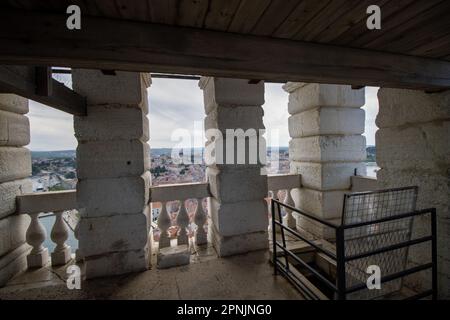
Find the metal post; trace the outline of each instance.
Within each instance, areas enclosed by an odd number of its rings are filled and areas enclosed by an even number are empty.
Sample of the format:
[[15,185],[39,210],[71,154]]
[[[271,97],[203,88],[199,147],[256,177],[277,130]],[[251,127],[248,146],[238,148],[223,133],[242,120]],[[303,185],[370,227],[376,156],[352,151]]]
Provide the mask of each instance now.
[[[281,233],[283,246],[286,250],[287,249],[285,235],[283,222],[281,211],[280,204],[277,200],[277,206],[279,218],[280,224]],[[287,256],[286,251],[283,251],[284,257],[285,255],[285,259],[286,267],[285,265],[286,270],[289,270],[288,254]]]
[[275,218],[275,211],[274,200],[272,197],[271,201],[271,205],[272,223],[272,239],[273,255],[272,260],[274,267],[274,275],[277,275],[277,265],[276,240],[276,229]]
[[432,207],[431,212],[431,220],[432,252],[432,300],[437,300],[437,228],[436,213],[436,209]]
[[338,290],[337,295],[338,300],[346,300],[346,286],[345,263],[345,255],[344,232],[344,228],[340,225],[336,230],[336,254],[337,260],[336,258],[337,268],[337,288]]

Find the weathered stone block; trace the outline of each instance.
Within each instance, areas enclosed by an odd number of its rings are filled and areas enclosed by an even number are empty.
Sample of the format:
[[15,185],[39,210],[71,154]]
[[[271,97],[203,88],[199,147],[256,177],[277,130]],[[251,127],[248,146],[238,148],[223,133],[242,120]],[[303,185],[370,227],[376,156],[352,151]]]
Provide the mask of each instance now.
[[216,229],[215,231],[214,225],[211,225],[210,230],[211,237],[210,237],[217,252],[220,257],[229,256],[233,255],[246,253],[251,251],[268,249],[269,244],[267,231],[263,231],[244,234],[237,235],[233,236],[224,236],[220,234]]
[[0,110],[8,111],[19,114],[24,114],[28,113],[29,109],[28,99],[22,97],[17,95],[13,94],[0,93]]
[[179,246],[163,248],[159,250],[157,257],[157,269],[165,269],[173,267],[181,266],[186,265],[190,263],[190,259],[191,253],[190,253],[188,245],[179,245]]
[[380,167],[384,167],[404,169],[408,168],[420,170],[431,170],[438,171],[445,170],[450,162],[450,139],[445,139],[442,137],[450,137],[450,121],[443,121],[441,122],[434,122],[411,126],[404,128],[386,128],[376,131],[377,158],[377,162]]
[[366,175],[366,165],[362,162],[348,162],[350,163],[342,162],[317,163],[309,162],[291,162],[291,172],[293,172],[301,174],[302,186],[308,188],[318,190],[327,190],[350,189],[351,185],[351,178],[355,173],[355,169],[358,175]]
[[5,182],[14,180],[24,178],[31,175],[31,155],[29,150],[25,148],[7,147],[0,147],[0,182]]
[[15,215],[0,219],[0,256],[2,256],[8,252],[13,250],[21,245],[26,242],[25,238],[25,234],[27,229],[30,222],[30,219],[28,215]]
[[132,177],[97,179],[79,179],[77,186],[77,200],[79,207],[85,209],[83,213],[85,217],[93,217],[110,216],[112,213],[117,214],[135,214],[143,211],[149,202],[149,192],[151,181],[150,171],[140,176]]
[[147,97],[146,92],[143,88],[142,83],[143,79],[141,73],[135,72],[131,72],[117,71],[115,75],[105,75],[99,70],[76,69],[72,69],[72,75],[73,89],[81,95],[87,97],[87,104],[107,104],[111,103],[128,104],[136,105],[137,104],[142,104]]
[[268,218],[267,205],[262,196],[259,201],[243,201],[232,203],[219,203],[215,198],[210,198],[208,204],[208,212],[209,212],[213,223],[221,236],[231,236],[262,231],[267,231],[268,223]]
[[318,135],[327,135],[336,134],[347,135],[360,134],[364,133],[365,117],[365,111],[358,108],[341,108],[323,107],[305,111],[291,116],[289,118],[289,133],[292,138],[304,137]]
[[[312,235],[317,238],[321,239],[334,240],[336,239],[336,231],[332,228],[320,223],[300,215],[296,215],[296,228],[298,232],[308,238]],[[337,225],[341,225],[341,218],[334,219],[329,219],[328,221]]]
[[88,142],[78,144],[77,151],[77,173],[79,179],[110,178],[116,178],[134,176],[139,176],[150,169],[150,150],[149,145],[138,140],[118,140],[114,141]]
[[446,119],[450,119],[450,92],[436,93],[431,94],[416,90],[382,88],[378,91],[379,111],[376,119],[376,123],[379,128],[383,128],[406,125],[414,123],[420,123]]
[[21,180],[17,180],[8,182],[0,183],[0,218],[10,215],[16,211],[16,197],[21,194],[26,193],[32,193],[32,184],[31,180],[27,179],[23,179]]
[[419,190],[417,204],[418,209],[430,208],[433,207],[437,208],[438,217],[450,218],[450,212],[448,211],[450,190],[449,179],[449,173],[446,169],[440,173],[427,170],[388,168],[381,168],[377,173],[377,181],[381,188],[393,188],[411,186],[418,186]]
[[130,105],[109,104],[105,105],[92,105],[88,106],[88,116],[74,116],[74,123],[75,135],[78,141],[96,141],[119,140],[127,140],[136,139],[145,142],[149,140],[149,122],[147,117],[140,108]]
[[380,189],[379,184],[376,178],[374,177],[365,176],[361,175],[362,176],[356,175],[358,176],[352,176],[351,179],[352,186],[351,187],[352,192],[356,192],[373,191],[378,190]]
[[80,221],[77,232],[77,237],[79,240],[79,247],[83,256],[86,257],[105,254],[109,252],[127,251],[141,249],[146,246],[148,233],[147,217],[145,213],[138,214],[114,215],[108,217],[88,218],[83,217]]
[[[307,213],[313,214],[324,219],[332,219],[341,217],[342,213],[344,194],[351,192],[347,190],[333,191],[321,191],[305,188],[301,188],[292,190],[291,194],[297,208]],[[293,213],[295,217],[297,215]]]
[[248,106],[226,107],[219,106],[213,110],[206,116],[204,126],[205,130],[212,129],[218,129],[225,135],[227,129],[233,129],[237,128],[245,130],[250,129],[254,129],[257,131],[260,129],[264,129],[263,118],[264,112],[261,106]]
[[28,117],[11,112],[4,111],[0,111],[0,146],[23,146],[29,144],[30,140],[30,127]]
[[355,90],[349,85],[337,85],[312,83],[296,88],[289,89],[289,87],[285,85],[285,89],[290,90],[288,108],[289,114],[295,114],[310,109],[318,107],[354,107],[358,108],[363,106],[365,103],[365,92],[364,88]]
[[350,136],[316,136],[301,138],[296,138],[289,141],[289,156],[292,161],[309,162],[345,161],[348,162],[354,161],[355,162],[364,161],[366,158],[366,145],[364,136],[358,135],[354,135]]
[[199,83],[200,88],[204,91],[204,103],[206,115],[218,105],[225,106],[260,106],[264,104],[264,82],[261,81],[256,84],[251,84],[248,80],[242,79],[216,78],[212,77],[202,77]]
[[149,266],[149,253],[147,248],[146,248],[136,250],[115,252],[85,258],[84,267],[85,275],[86,279],[124,274],[134,272],[138,272],[147,270]]
[[259,168],[238,168],[231,170],[226,169],[220,170],[212,168],[207,168],[206,173],[212,195],[220,202],[234,202],[243,201],[260,200],[267,195],[267,176],[262,175]]

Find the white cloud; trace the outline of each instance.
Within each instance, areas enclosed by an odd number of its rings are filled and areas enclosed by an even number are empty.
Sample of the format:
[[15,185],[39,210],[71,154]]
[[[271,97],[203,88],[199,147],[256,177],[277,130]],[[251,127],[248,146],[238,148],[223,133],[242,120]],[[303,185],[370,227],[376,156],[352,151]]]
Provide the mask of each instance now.
[[[193,132],[195,122],[203,122],[204,117],[203,94],[195,80],[153,79],[152,86],[148,89],[149,99],[150,134],[150,144],[152,148],[173,147],[176,142],[171,141],[171,134],[177,129],[186,129]],[[73,117],[65,113],[32,101],[30,101],[30,111],[29,115],[31,127],[31,142],[29,146],[30,150],[54,150],[75,149],[78,141],[74,138]],[[267,132],[266,137],[270,136],[269,130],[277,130],[279,135],[279,141],[268,141],[272,146],[288,146],[289,139],[288,126],[288,119],[289,115],[287,110],[288,94],[281,88],[282,84],[265,84],[264,122]],[[364,108],[366,112],[366,136],[368,145],[373,145],[376,128],[375,123],[375,118],[378,111],[378,103],[376,95],[378,88],[366,87],[366,104]],[[70,80],[63,75],[61,79],[70,86]]]
[[64,112],[52,108],[30,100],[30,111],[28,115],[30,122],[31,139],[29,147],[31,150],[38,151],[61,150],[76,149],[77,142],[74,136],[73,121],[73,116]]
[[378,101],[377,94],[379,87],[366,87],[366,103],[363,108],[366,112],[365,131],[364,135],[366,136],[366,145],[375,145],[375,133],[378,129],[375,123],[375,120],[378,113],[379,107]]

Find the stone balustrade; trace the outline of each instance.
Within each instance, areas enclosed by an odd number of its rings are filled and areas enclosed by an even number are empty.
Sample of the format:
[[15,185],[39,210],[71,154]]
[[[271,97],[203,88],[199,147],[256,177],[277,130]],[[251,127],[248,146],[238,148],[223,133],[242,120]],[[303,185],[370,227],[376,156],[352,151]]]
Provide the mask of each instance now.
[[51,263],[53,266],[64,265],[71,260],[71,248],[66,244],[69,234],[69,230],[67,225],[63,218],[64,211],[77,208],[76,195],[76,190],[71,191],[63,191],[40,193],[30,193],[17,196],[18,214],[26,214],[30,216],[31,220],[26,233],[26,241],[33,248],[27,257],[27,267],[30,268],[44,267],[49,261],[49,254],[48,249],[43,246],[47,236],[46,231],[39,218],[40,214],[45,213],[53,212],[56,218],[50,234],[51,240],[57,245],[51,255]]
[[[301,187],[301,174],[278,174],[276,175],[269,175],[267,180],[268,182],[269,198],[273,198],[278,200],[282,200],[282,202],[290,206],[295,207],[295,204],[292,197],[291,193],[293,189],[297,189]],[[285,209],[285,214],[283,218],[283,222],[285,225],[295,229],[296,225],[296,221],[292,214],[292,211],[288,209]],[[271,219],[271,208],[269,202],[269,219]],[[271,223],[269,223],[269,228],[271,227]],[[272,235],[269,231],[269,237]]]
[[[166,268],[174,266],[188,264],[190,259],[190,250],[189,233],[194,232],[192,225],[195,224],[195,230],[193,243],[197,245],[202,245],[207,243],[207,234],[205,230],[205,224],[207,220],[207,213],[203,206],[204,199],[210,197],[208,183],[191,183],[187,184],[175,184],[150,187],[150,194],[152,206],[159,202],[162,205],[158,215],[157,222],[157,226],[160,232],[158,244],[158,268]],[[196,202],[194,209],[190,206],[194,202]],[[171,240],[176,240],[176,246]],[[175,208],[178,207],[178,210],[171,210]]]

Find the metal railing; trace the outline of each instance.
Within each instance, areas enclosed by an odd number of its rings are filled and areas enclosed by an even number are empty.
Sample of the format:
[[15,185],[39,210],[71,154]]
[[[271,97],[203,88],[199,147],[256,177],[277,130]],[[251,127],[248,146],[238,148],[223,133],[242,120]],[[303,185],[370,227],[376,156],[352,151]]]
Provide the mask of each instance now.
[[[380,278],[380,283],[384,283],[410,275],[424,270],[431,269],[431,288],[406,299],[419,299],[430,296],[433,300],[437,300],[437,258],[436,223],[436,208],[425,209],[358,223],[337,225],[283,203],[275,199],[271,199],[272,225],[272,236],[274,275],[281,273],[298,289],[308,297],[314,299],[318,297],[312,289],[305,285],[296,272],[292,270],[289,261],[289,257],[309,271],[319,281],[334,292],[338,300],[345,300],[348,294],[368,288],[364,283],[348,287],[346,283],[346,263],[355,260],[415,245],[426,242],[431,242],[431,262],[405,269],[396,273],[385,275]],[[346,256],[345,249],[346,244],[344,235],[346,230],[407,218],[431,214],[431,235],[386,246],[355,255]],[[331,252],[298,232],[282,223],[281,206],[328,227],[334,229],[336,237],[336,252]],[[334,261],[336,265],[336,279],[335,283],[326,278],[320,271],[309,264],[303,259],[287,248],[285,231],[294,237],[305,242]],[[280,228],[281,242],[276,239],[276,227]],[[284,253],[279,256],[277,252],[278,248]]]

